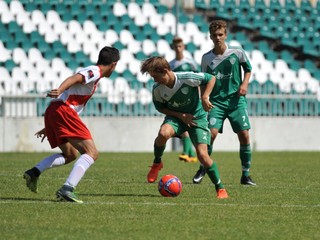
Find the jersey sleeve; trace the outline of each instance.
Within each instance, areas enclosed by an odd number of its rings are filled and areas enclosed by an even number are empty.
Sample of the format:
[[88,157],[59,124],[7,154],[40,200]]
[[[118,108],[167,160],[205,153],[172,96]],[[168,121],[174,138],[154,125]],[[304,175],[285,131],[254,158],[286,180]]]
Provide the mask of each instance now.
[[155,107],[159,112],[159,109],[166,107],[166,102],[165,104],[164,98],[163,100],[160,94],[159,87],[161,87],[157,84],[156,83],[153,87],[152,94],[152,100]]
[[77,72],[77,73],[81,74],[84,78],[84,83],[87,84],[87,83],[95,81],[101,78],[101,72],[99,68],[95,66],[96,67],[89,67],[81,69]]
[[179,78],[180,79],[184,81],[187,84],[193,87],[197,87],[201,85],[204,85],[211,80],[212,76],[211,74],[200,72],[194,73],[196,72],[185,72],[183,73],[179,73],[177,74]]
[[244,50],[241,50],[240,59],[239,57],[240,64],[242,67],[244,72],[251,72],[252,68],[252,67],[248,58],[247,55],[246,55]]

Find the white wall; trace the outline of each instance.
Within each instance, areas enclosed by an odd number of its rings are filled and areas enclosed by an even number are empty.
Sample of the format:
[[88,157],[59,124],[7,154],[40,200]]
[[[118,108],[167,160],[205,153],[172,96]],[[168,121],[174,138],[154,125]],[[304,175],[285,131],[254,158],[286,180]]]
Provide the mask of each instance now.
[[[250,132],[251,136],[252,148],[258,151],[320,151],[320,118],[301,118],[297,117],[293,118],[263,118],[251,117],[251,122],[252,128]],[[92,118],[82,118],[91,131],[98,149],[100,152],[149,152],[153,151],[153,143],[163,119],[162,117],[132,117],[128,118],[122,117],[109,117],[101,118],[96,117]],[[1,131],[0,138],[0,151],[4,152],[19,151],[49,151],[51,150],[47,141],[43,143],[34,136],[35,132],[43,128],[43,118],[10,118],[4,117],[0,119],[0,127]],[[218,136],[215,145],[215,150],[220,151],[238,151],[239,146],[237,137],[232,131],[229,122],[226,120],[223,134]],[[172,151],[172,140],[167,145],[167,151]]]

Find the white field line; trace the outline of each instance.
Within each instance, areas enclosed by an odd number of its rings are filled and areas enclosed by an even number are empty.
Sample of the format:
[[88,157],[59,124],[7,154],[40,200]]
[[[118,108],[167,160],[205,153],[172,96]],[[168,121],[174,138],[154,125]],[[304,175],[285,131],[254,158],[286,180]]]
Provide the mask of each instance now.
[[284,208],[320,208],[320,204],[314,205],[291,204],[245,204],[223,203],[175,203],[153,202],[115,202],[111,201],[101,202],[95,202],[89,201],[82,204],[78,204],[66,202],[54,201],[49,201],[33,200],[35,201],[27,200],[22,200],[9,199],[5,200],[0,200],[0,204],[64,204],[87,205],[146,205],[169,206],[189,206],[193,207],[206,206],[215,206],[230,207],[234,207],[257,208],[271,207]]

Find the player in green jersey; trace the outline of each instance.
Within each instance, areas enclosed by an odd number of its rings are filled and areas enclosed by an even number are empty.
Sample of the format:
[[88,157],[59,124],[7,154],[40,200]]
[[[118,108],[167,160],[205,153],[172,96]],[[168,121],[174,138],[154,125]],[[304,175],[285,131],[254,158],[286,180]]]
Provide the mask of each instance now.
[[[147,176],[148,183],[152,183],[157,180],[159,171],[163,168],[162,158],[166,145],[167,141],[171,138],[181,134],[186,131],[188,132],[196,150],[200,162],[203,166],[215,187],[217,194],[217,198],[227,198],[228,195],[220,179],[216,163],[213,162],[208,153],[207,148],[210,141],[210,132],[208,126],[207,115],[206,111],[209,111],[212,107],[209,97],[215,83],[215,77],[210,74],[205,73],[179,72],[176,73],[172,71],[168,62],[162,57],[151,57],[143,61],[140,70],[142,74],[148,73],[154,79],[155,83],[152,90],[153,102],[157,110],[165,115],[164,121],[154,142],[154,157],[153,164]],[[200,99],[198,87],[201,85],[205,86],[201,99]]]
[[[220,131],[221,134],[223,130],[223,124],[226,118],[229,120],[233,130],[238,136],[240,144],[240,157],[242,168],[242,175],[239,183],[246,185],[257,185],[251,178],[249,174],[251,163],[251,152],[249,132],[250,124],[247,109],[247,102],[245,96],[247,92],[252,67],[243,49],[238,47],[229,47],[225,42],[227,35],[227,25],[225,21],[219,20],[215,20],[209,25],[210,37],[214,44],[214,48],[202,56],[201,67],[202,71],[212,74],[216,77],[216,83],[213,90],[210,95],[210,100],[214,107],[208,114],[209,127],[211,132],[211,144],[208,150],[210,156],[212,152],[212,145]],[[205,169],[201,165],[193,179],[193,183],[200,183],[205,174]],[[244,73],[242,78],[241,67]]]
[[[185,46],[181,37],[175,37],[172,42],[172,47],[175,52],[175,59],[169,62],[170,68],[171,66],[172,71],[177,72],[184,72],[189,71],[198,72],[198,67],[195,61],[192,59],[184,56]],[[189,135],[188,132],[184,132],[180,137],[182,142],[183,150],[182,154],[179,155],[179,159],[186,162],[197,162],[197,158]]]

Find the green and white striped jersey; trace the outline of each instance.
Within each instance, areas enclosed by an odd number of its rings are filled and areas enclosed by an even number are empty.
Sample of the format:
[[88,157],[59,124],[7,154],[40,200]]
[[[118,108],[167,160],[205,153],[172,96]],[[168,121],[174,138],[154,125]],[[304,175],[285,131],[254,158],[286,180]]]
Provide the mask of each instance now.
[[207,84],[211,79],[213,75],[205,73],[181,72],[175,73],[175,83],[173,88],[170,88],[165,85],[156,83],[154,84],[152,93],[153,97],[153,102],[157,110],[163,108],[167,108],[174,111],[186,113],[190,113],[196,117],[196,119],[201,118],[207,114],[202,107],[201,100],[199,94],[198,86]]
[[210,100],[213,101],[217,99],[223,99],[234,96],[235,93],[237,93],[242,82],[242,77],[241,66],[244,72],[251,72],[252,67],[243,49],[238,47],[228,47],[226,44],[227,48],[223,55],[215,55],[212,50],[206,53],[202,57],[201,66],[201,70],[208,73],[213,74],[216,78],[216,82],[213,90],[210,96]]
[[196,63],[196,62],[189,58],[186,58],[186,57],[181,60],[177,60],[175,59],[169,62],[170,67],[172,71],[177,72],[185,72],[189,71],[198,72],[198,67]]

